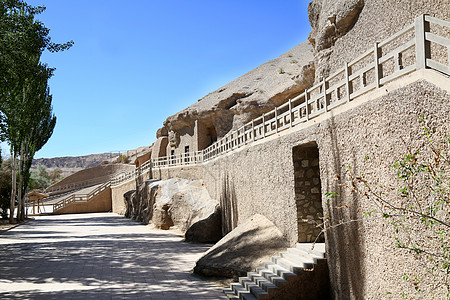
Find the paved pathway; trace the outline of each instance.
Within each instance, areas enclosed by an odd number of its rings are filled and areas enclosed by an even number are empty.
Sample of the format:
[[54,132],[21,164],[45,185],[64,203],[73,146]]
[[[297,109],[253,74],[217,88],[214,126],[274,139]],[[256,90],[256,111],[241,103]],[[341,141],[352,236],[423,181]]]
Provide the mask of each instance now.
[[0,299],[155,299],[160,300],[175,299],[179,300],[190,299],[226,299],[217,286],[199,279],[190,273],[196,261],[209,246],[184,243],[181,237],[171,232],[155,230],[111,213],[36,217],[36,220],[17,227],[0,235]]

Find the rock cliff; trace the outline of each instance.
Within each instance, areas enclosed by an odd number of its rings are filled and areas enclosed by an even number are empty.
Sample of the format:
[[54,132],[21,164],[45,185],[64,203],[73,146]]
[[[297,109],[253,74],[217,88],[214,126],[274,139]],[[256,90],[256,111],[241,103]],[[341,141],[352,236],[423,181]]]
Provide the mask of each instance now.
[[201,122],[207,127],[213,126],[216,130],[218,139],[223,136],[230,130],[237,128],[263,113],[268,111],[301,93],[313,83],[315,71],[313,60],[313,49],[310,43],[306,41],[278,57],[262,65],[215,91],[205,96],[192,105],[176,114],[167,118],[162,129],[157,132],[158,138],[172,131],[177,132],[186,127],[192,127],[196,119]]
[[427,14],[445,20],[450,19],[450,9],[441,9],[449,6],[448,0],[397,0],[393,1],[379,0],[314,0],[309,4],[308,13],[312,30],[308,38],[314,48],[314,60],[316,68],[316,81],[326,77],[345,64],[373,47],[375,42],[379,42],[391,36],[413,22],[416,17],[422,14]]

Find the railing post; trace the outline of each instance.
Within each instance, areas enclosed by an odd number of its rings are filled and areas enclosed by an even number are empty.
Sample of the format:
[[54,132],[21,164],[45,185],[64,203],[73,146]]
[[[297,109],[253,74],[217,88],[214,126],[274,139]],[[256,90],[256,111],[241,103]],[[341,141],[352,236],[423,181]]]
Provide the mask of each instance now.
[[292,101],[293,100],[289,99],[289,110],[290,128],[292,128],[293,115],[292,108]]
[[327,94],[327,86],[325,76],[323,79],[323,91],[324,103],[324,107],[326,113],[328,111]]
[[425,33],[430,31],[430,27],[429,23],[425,21],[425,13],[416,18],[415,22],[415,26],[416,56],[416,69],[426,69],[426,59],[430,57],[430,43],[426,41],[425,37]]
[[254,119],[252,119],[252,136],[254,142],[255,140],[255,132],[254,123]]
[[309,118],[309,107],[308,100],[309,102],[308,96],[308,92],[306,88],[305,91],[305,103],[306,119],[308,122]]
[[262,118],[263,123],[262,121],[263,129],[263,138],[267,137],[266,136],[266,130],[265,117],[265,113],[263,113]]
[[276,133],[278,133],[278,126],[279,128],[278,123],[278,115],[277,108],[276,106],[274,110],[275,114],[274,112],[275,117]]
[[350,102],[350,90],[349,73],[349,69],[347,61],[345,64],[345,81],[346,79],[345,85],[347,97],[347,103]]
[[379,88],[380,86],[380,81],[381,69],[379,64],[380,50],[378,46],[378,42],[375,42],[374,47],[374,60],[375,66],[374,64],[375,70],[375,78],[376,88]]

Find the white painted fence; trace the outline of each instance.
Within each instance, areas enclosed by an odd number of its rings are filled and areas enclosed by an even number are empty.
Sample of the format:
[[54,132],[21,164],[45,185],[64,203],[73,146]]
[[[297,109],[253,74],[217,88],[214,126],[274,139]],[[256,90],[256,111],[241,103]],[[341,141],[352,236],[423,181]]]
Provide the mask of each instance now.
[[[132,180],[154,168],[164,168],[168,167],[199,164],[213,159],[243,146],[265,138],[301,124],[351,101],[398,78],[420,69],[430,68],[450,76],[450,41],[449,36],[450,22],[441,20],[425,15],[421,15],[410,25],[391,37],[379,43],[375,43],[372,48],[342,67],[321,82],[306,90],[300,95],[252,120],[236,130],[231,131],[222,138],[205,149],[201,151],[163,157],[149,160],[134,171],[122,171],[108,182],[86,195],[73,195],[53,205],[53,212],[73,202],[82,201],[87,201],[107,187],[116,186],[124,182]],[[448,53],[446,61],[438,61],[432,57],[442,58],[442,52]],[[434,51],[440,51],[437,55],[432,55]]]
[[[231,131],[222,138],[202,151],[153,159],[134,171],[113,179],[111,185],[117,185],[124,181],[133,179],[140,173],[146,172],[151,168],[162,168],[166,167],[199,164],[212,159],[243,146],[265,138],[301,124],[351,101],[398,78],[406,75],[418,69],[429,68],[450,75],[450,41],[449,36],[450,22],[431,17],[427,15],[421,15],[410,25],[391,37],[379,43],[375,43],[372,48],[342,67],[321,82],[306,90],[300,95],[252,120],[236,130]],[[439,47],[444,48],[447,55],[446,62],[438,61],[432,58],[432,51],[439,51]],[[436,57],[442,57],[441,53]]]
[[53,204],[53,212],[55,212],[71,203],[76,202],[86,202],[88,201],[103,191],[111,186],[111,185],[110,181],[107,182],[101,185],[87,194],[73,194],[65,198],[58,202]]

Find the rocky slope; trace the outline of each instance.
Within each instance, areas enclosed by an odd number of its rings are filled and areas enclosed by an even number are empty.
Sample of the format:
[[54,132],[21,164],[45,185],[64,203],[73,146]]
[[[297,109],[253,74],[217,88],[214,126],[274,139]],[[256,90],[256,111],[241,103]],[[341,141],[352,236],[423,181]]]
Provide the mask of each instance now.
[[214,126],[219,138],[223,136],[230,130],[240,126],[263,113],[268,111],[292,98],[303,92],[305,88],[311,86],[314,79],[313,48],[308,41],[299,45],[278,57],[262,65],[215,91],[205,96],[192,105],[167,119],[164,123],[164,127],[158,131],[157,138],[171,131],[177,132],[186,127],[192,127],[196,119],[208,127]]
[[41,158],[33,160],[33,166],[37,166],[39,164],[51,169],[57,168],[64,169],[83,169],[95,166],[103,162],[104,161],[109,160],[117,156],[117,154],[105,153],[100,154],[94,154],[82,156],[70,157]]
[[[34,159],[33,161],[32,168],[36,168],[39,164],[44,166],[48,169],[52,170],[57,168],[62,170],[64,176],[68,176],[73,174],[79,171],[97,166],[107,161],[108,162],[116,163],[120,161],[119,160],[118,153],[103,153],[99,154],[94,154],[82,156],[66,157],[44,158]],[[123,153],[123,155],[127,156],[129,162],[133,163],[136,158],[137,157],[151,150],[150,146],[144,146],[133,150],[129,150]]]

